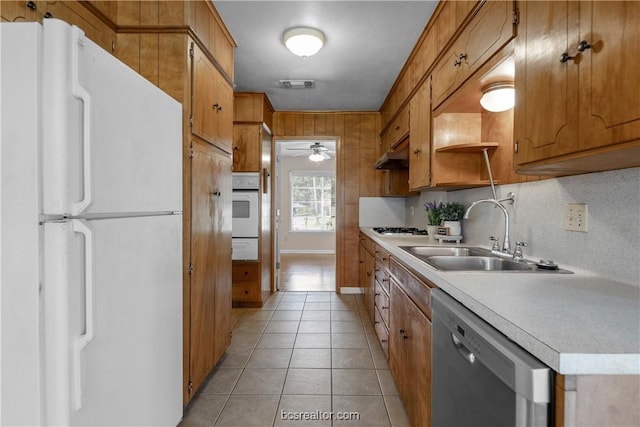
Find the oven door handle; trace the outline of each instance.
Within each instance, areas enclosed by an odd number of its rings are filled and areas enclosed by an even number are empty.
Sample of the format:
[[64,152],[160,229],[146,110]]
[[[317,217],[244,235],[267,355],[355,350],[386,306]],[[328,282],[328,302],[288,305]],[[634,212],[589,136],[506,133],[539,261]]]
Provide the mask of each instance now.
[[465,360],[471,364],[474,364],[476,358],[475,354],[468,349],[452,332],[451,336],[454,346],[458,352]]

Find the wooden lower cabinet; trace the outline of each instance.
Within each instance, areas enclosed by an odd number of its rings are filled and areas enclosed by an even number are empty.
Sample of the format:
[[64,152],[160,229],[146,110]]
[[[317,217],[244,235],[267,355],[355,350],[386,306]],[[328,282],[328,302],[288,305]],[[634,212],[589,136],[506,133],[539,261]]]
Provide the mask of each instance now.
[[192,143],[191,182],[191,269],[189,292],[190,309],[185,315],[185,320],[190,322],[189,359],[183,362],[189,365],[190,375],[188,389],[194,393],[211,371],[230,343],[231,332],[231,253],[229,249],[231,244],[231,156],[206,143],[195,139]]
[[234,306],[260,307],[262,304],[262,284],[261,276],[262,270],[260,261],[233,261],[232,272],[232,278],[233,282],[232,289],[232,300]]
[[360,236],[360,245],[359,249],[360,257],[360,261],[359,284],[362,290],[367,311],[372,322],[375,321],[374,295],[375,273],[375,265],[376,265],[374,252],[375,244],[373,241],[361,233]]
[[427,427],[431,425],[431,338],[432,332],[430,319],[416,306],[403,290],[401,286],[395,279],[391,278],[390,292],[389,341],[389,365],[397,386],[407,414],[413,427]]

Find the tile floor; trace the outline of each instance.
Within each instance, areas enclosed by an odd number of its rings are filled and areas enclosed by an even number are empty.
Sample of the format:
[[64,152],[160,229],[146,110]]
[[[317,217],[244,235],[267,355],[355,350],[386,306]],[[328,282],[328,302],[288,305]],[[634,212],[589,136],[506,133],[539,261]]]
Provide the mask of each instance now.
[[[261,309],[233,309],[234,323],[232,343],[226,354],[185,412],[181,426],[236,426],[240,427],[261,426],[361,426],[365,427],[388,426],[410,426],[391,374],[360,295],[339,295],[332,292],[278,292],[271,296]],[[332,412],[333,419],[321,419]]]

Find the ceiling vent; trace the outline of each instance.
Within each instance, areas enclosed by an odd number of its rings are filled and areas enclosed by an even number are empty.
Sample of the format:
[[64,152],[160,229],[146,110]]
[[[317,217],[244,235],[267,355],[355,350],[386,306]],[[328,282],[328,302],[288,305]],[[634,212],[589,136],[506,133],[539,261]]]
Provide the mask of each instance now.
[[314,80],[280,80],[280,87],[284,89],[309,89],[314,88]]

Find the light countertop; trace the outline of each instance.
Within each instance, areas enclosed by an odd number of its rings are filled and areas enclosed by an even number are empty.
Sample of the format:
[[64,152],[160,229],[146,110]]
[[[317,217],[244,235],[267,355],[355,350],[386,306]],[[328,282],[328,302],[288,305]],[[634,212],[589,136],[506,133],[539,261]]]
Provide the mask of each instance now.
[[608,280],[570,266],[560,265],[562,269],[572,270],[574,274],[508,272],[454,272],[437,270],[399,248],[410,245],[439,245],[425,236],[382,236],[374,232],[371,228],[361,227],[361,231],[379,244],[393,256],[442,289],[558,373],[566,375],[615,374],[640,375],[640,287]]

